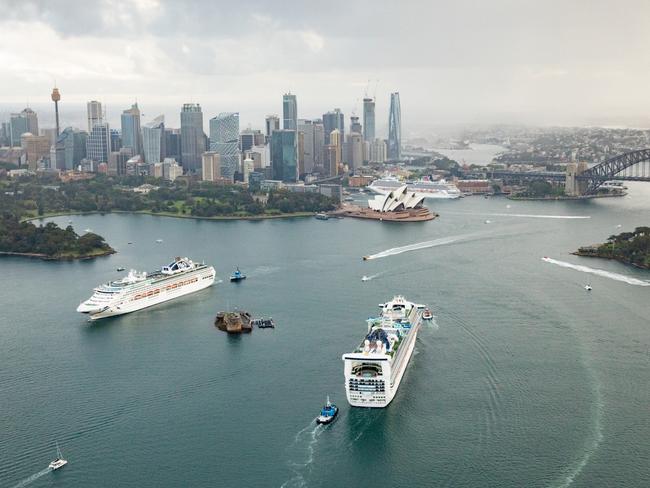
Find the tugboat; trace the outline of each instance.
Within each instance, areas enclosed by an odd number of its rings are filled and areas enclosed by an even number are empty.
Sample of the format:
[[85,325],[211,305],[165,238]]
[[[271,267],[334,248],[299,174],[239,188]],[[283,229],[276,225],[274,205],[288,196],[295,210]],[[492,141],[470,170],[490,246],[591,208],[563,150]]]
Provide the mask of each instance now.
[[429,308],[425,308],[425,309],[423,312],[422,319],[425,320],[431,320],[433,319],[433,315],[430,309]]
[[316,419],[317,424],[328,424],[334,421],[339,411],[338,407],[330,402],[329,396],[328,395],[326,404],[322,407],[320,415]]
[[57,458],[53,461],[50,463],[48,467],[53,470],[56,470],[61,468],[67,464],[68,462],[67,460],[63,459],[63,457],[57,442]]
[[230,281],[233,282],[238,282],[243,280],[246,279],[246,275],[242,274],[238,267],[236,269],[230,277]]

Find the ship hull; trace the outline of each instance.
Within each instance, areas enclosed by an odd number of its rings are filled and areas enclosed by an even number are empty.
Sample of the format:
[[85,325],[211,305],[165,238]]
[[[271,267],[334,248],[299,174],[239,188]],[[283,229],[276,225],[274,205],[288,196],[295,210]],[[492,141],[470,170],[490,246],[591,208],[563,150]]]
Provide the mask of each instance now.
[[154,306],[207,288],[213,284],[215,279],[215,268],[209,267],[198,271],[180,275],[171,280],[165,280],[161,282],[155,282],[135,292],[117,298],[98,311],[89,314],[90,320],[96,320],[126,314]]
[[[417,189],[413,189],[407,185],[407,190],[410,192],[414,192],[418,198],[423,197],[426,199],[457,199],[462,196],[459,194],[451,194],[446,192],[440,191],[421,191]],[[382,195],[386,195],[397,188],[379,187],[374,187],[371,185],[367,187],[367,188],[374,193]]]

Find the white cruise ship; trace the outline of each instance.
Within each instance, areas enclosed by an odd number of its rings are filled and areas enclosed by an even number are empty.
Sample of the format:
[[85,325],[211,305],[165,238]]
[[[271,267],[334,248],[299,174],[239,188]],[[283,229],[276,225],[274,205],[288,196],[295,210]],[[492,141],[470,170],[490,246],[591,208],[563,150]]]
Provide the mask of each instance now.
[[413,352],[418,331],[422,321],[422,316],[426,306],[409,302],[402,296],[395,296],[392,300],[381,305],[380,317],[367,319],[368,331],[364,339],[354,352],[343,355],[346,396],[351,406],[383,408],[387,406],[394,398]]
[[214,267],[203,264],[197,264],[186,258],[177,257],[173,262],[157,271],[149,273],[131,270],[125,278],[98,286],[90,298],[78,306],[77,311],[89,314],[92,320],[128,313],[167,301],[208,287],[214,283],[215,277]]
[[384,176],[383,178],[373,181],[367,188],[373,192],[384,195],[396,190],[406,183],[408,192],[415,192],[418,197],[423,197],[429,199],[455,199],[463,196],[462,192],[452,183],[449,183],[444,180],[435,181],[421,180],[404,182],[393,176]]

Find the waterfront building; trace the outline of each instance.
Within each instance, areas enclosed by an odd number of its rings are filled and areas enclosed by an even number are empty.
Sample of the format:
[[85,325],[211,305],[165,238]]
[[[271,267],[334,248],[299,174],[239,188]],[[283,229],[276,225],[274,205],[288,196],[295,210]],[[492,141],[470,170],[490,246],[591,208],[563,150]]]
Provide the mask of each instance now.
[[207,181],[214,182],[221,179],[221,160],[220,155],[216,152],[213,151],[203,152],[202,159],[202,180]]
[[393,160],[401,160],[401,110],[399,92],[394,93],[391,92],[389,118],[389,134],[387,152],[388,159]]
[[294,130],[280,130],[272,132],[271,149],[272,155],[271,159],[273,179],[285,182],[296,182],[298,178],[297,132]]
[[375,138],[375,100],[372,98],[363,98],[363,135],[364,141],[371,143]]
[[111,147],[110,140],[110,128],[108,123],[103,122],[95,123],[87,138],[86,145],[86,158],[97,163],[102,162],[107,162]]
[[55,159],[51,163],[51,167],[62,170],[72,170],[78,166],[81,161],[86,158],[86,151],[88,134],[84,131],[77,130],[71,127],[66,127],[58,136],[56,142]]
[[188,103],[183,105],[180,116],[181,122],[180,138],[181,160],[182,165],[188,172],[197,172],[201,167],[201,156],[206,148],[206,138],[203,129],[203,115],[199,104]]
[[142,137],[144,161],[149,164],[152,164],[161,162],[165,156],[165,150],[164,146],[165,142],[165,136],[164,115],[160,115],[142,128]]
[[342,138],[344,138],[345,131],[344,126],[344,115],[339,108],[335,108],[334,110],[323,114],[322,122],[324,127],[324,144],[331,144],[330,136],[333,130],[338,129],[339,132]]
[[87,102],[87,123],[88,121],[87,130],[90,135],[95,124],[103,122],[103,117],[102,106],[100,102],[94,100]]
[[142,154],[141,129],[141,114],[137,102],[131,106],[131,108],[123,111],[121,115],[121,127],[122,147],[129,147],[133,149],[134,154]]
[[210,120],[210,150],[219,153],[221,157],[221,176],[233,180],[235,174],[239,169],[240,152],[239,149],[239,113],[233,112],[223,112]]
[[297,130],[297,100],[296,95],[289,93],[283,95],[283,130]]

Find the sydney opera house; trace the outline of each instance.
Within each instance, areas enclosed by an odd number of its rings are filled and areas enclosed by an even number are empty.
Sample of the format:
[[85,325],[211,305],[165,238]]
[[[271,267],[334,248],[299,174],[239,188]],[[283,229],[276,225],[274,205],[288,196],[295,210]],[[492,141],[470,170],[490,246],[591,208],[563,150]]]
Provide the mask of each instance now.
[[368,201],[368,208],[356,208],[347,210],[344,215],[352,217],[391,221],[407,222],[432,220],[437,216],[424,206],[424,197],[408,190],[406,185],[404,185],[384,195],[377,195],[372,199]]

